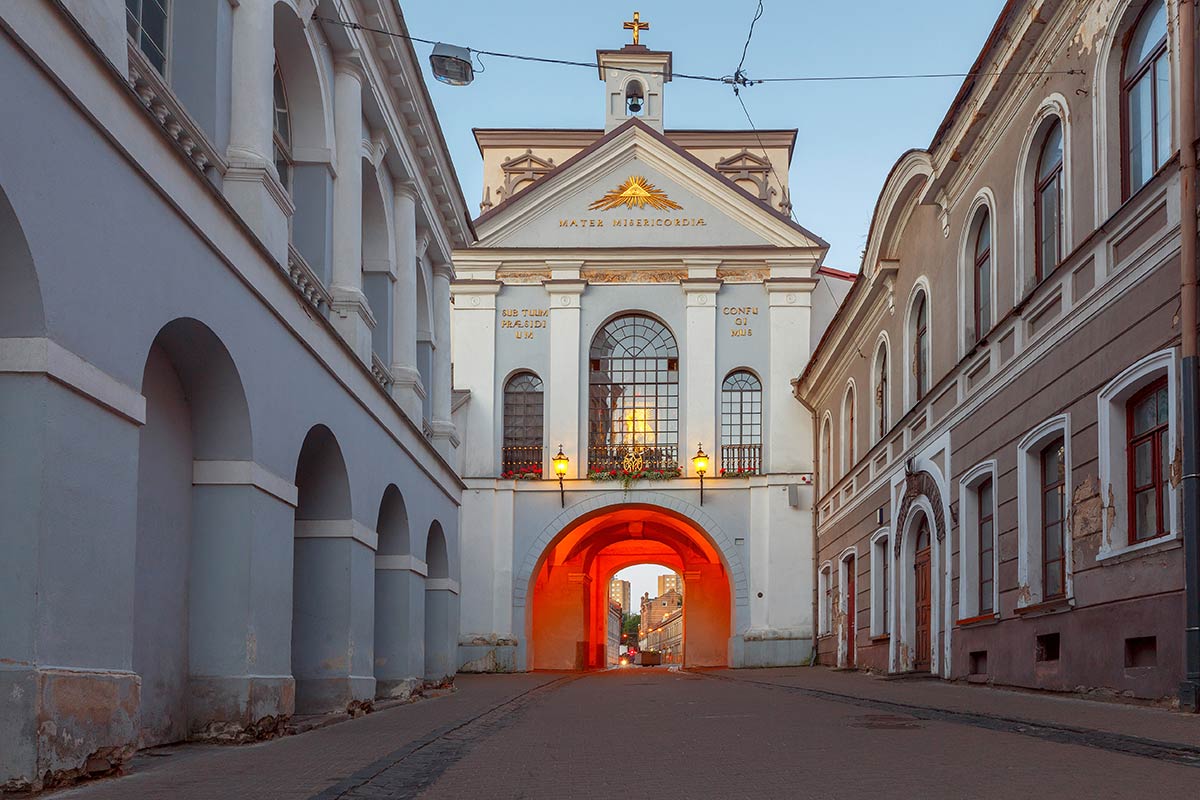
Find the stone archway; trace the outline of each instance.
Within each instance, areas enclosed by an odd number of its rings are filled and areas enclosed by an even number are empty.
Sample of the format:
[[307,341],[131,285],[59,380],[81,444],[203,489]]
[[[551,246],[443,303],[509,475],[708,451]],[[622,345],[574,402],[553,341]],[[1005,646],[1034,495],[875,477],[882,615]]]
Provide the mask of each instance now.
[[[931,471],[921,470],[906,473],[897,518],[893,549],[895,568],[893,575],[897,623],[893,628],[891,648],[891,669],[897,673],[927,669],[934,674],[943,673],[945,665],[944,651],[947,647],[949,579],[940,580],[948,565],[947,515],[939,481]],[[927,522],[929,534],[928,566],[919,563],[918,538],[922,521]],[[918,603],[923,607],[927,604],[929,642],[927,651],[923,641],[918,652],[918,618],[921,613]],[[928,586],[922,589],[918,586],[918,569],[928,569]]]
[[[608,586],[607,578],[623,565],[649,562],[666,564],[684,575],[689,599],[684,604],[684,662],[690,666],[727,666],[730,662],[730,638],[747,603],[745,573],[740,559],[720,527],[700,509],[658,493],[639,494],[639,502],[630,503],[622,493],[606,493],[562,512],[532,547],[514,585],[515,619],[524,619],[526,634],[522,641],[525,667],[533,669],[583,669],[604,667]],[[652,494],[663,504],[643,502]],[[693,510],[704,522],[686,514]]]

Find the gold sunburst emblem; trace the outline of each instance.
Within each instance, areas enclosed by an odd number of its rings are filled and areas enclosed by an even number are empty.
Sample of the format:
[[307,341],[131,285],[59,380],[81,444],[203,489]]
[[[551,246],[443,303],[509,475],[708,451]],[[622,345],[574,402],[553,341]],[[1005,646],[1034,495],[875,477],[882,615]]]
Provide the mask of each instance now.
[[656,187],[643,176],[635,175],[629,177],[624,183],[589,206],[589,210],[611,210],[622,206],[632,209],[640,209],[648,206],[658,210],[681,210],[682,206],[669,199],[666,193]]

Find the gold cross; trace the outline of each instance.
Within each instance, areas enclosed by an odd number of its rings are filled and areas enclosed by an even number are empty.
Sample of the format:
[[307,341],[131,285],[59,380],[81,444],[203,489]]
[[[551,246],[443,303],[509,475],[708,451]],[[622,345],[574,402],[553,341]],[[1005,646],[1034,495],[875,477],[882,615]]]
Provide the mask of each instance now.
[[639,45],[639,34],[641,30],[650,30],[650,24],[641,22],[639,12],[635,11],[633,14],[633,20],[623,22],[623,29],[633,31],[633,38],[632,45]]

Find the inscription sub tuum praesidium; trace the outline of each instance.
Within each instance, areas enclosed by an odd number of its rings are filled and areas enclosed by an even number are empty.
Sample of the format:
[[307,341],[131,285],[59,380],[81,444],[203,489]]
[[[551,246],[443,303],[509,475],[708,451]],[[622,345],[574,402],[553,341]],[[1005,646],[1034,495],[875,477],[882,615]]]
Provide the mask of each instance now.
[[549,313],[547,308],[512,308],[501,310],[501,329],[512,329],[517,340],[533,340],[535,332],[547,328]]
[[755,306],[724,306],[721,313],[731,320],[732,326],[730,330],[731,337],[753,337],[753,330],[751,324],[751,318],[759,315],[759,308]]

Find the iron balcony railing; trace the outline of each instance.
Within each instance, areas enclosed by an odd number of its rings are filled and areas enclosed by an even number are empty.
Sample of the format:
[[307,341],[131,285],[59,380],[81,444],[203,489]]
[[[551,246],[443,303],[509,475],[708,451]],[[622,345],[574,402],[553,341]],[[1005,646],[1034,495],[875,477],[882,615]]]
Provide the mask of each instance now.
[[723,475],[752,474],[760,474],[762,470],[762,446],[758,444],[752,445],[722,445],[720,467]]
[[501,478],[540,478],[545,460],[545,452],[542,446],[503,446],[501,456]]
[[639,464],[642,471],[670,471],[679,469],[678,448],[674,445],[656,445],[652,446],[636,445],[613,445],[593,444],[588,447],[588,467],[590,471],[620,471],[626,469],[626,457],[630,458],[630,464]]

